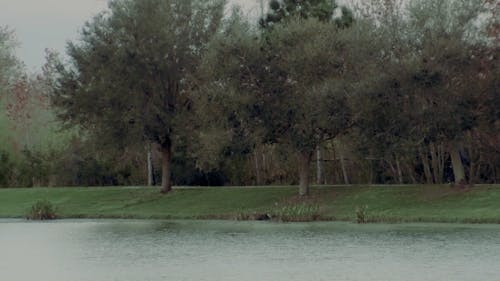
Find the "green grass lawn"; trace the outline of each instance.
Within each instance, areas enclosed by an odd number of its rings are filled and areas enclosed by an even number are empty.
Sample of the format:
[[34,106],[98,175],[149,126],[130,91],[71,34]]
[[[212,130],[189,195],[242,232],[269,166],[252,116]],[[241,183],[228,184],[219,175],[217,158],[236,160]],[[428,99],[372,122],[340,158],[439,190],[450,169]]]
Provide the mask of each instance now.
[[186,219],[217,218],[225,219],[252,218],[257,214],[271,214],[286,207],[295,206],[314,206],[314,212],[318,213],[317,219],[328,220],[346,220],[355,221],[357,207],[366,207],[366,215],[369,221],[388,222],[455,222],[500,223],[500,185],[486,185],[465,189],[452,188],[442,185],[429,186],[417,185],[415,186],[332,186],[312,187],[311,196],[304,200],[296,195],[298,191],[296,187],[269,187],[235,188],[225,187],[178,189],[167,195],[161,195],[158,188],[125,188],[121,187],[81,188],[42,188],[20,189],[0,189],[0,217],[7,218],[25,217],[31,207],[37,200],[46,199],[54,204],[60,217],[67,218],[158,218]]

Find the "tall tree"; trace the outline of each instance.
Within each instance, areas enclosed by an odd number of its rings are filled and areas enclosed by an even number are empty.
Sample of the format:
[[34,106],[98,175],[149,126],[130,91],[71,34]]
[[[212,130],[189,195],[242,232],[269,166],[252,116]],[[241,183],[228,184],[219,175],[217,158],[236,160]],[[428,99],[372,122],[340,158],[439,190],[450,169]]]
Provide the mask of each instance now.
[[420,0],[395,9],[394,1],[385,1],[380,8],[382,16],[379,32],[386,40],[386,54],[378,70],[377,82],[371,82],[372,86],[364,90],[373,94],[371,100],[378,104],[374,107],[361,106],[363,113],[371,112],[369,116],[364,116],[364,124],[372,123],[361,130],[365,137],[374,140],[372,149],[398,154],[403,153],[419,153],[427,183],[439,183],[443,180],[444,156],[438,147],[445,147],[451,161],[456,184],[465,180],[462,143],[465,132],[472,130],[478,126],[480,104],[484,104],[486,90],[484,72],[481,62],[485,56],[480,53],[485,49],[484,32],[480,27],[481,19],[485,11],[481,0],[432,1]]
[[7,102],[6,99],[12,94],[13,86],[17,79],[20,72],[20,64],[14,54],[16,43],[13,32],[8,28],[0,26],[0,186],[6,186],[10,183],[10,179],[12,172],[12,168],[13,164],[11,160],[11,156],[6,146],[10,133],[9,122],[5,107]]
[[444,143],[450,156],[455,184],[463,183],[467,181],[464,169],[464,161],[463,140],[465,132],[472,130],[478,126],[476,108],[482,98],[484,91],[481,87],[480,66],[481,50],[485,45],[479,39],[485,32],[476,26],[485,10],[481,0],[468,1],[460,0],[445,2],[421,1],[409,5],[409,25],[413,32],[414,42],[409,43],[413,46],[414,53],[407,55],[416,58],[413,62],[412,86],[416,99],[414,103],[422,114],[415,120],[420,120],[424,126],[420,126],[424,144],[439,142]]
[[350,71],[349,56],[356,53],[353,42],[360,43],[365,40],[369,41],[369,37],[362,37],[358,29],[340,29],[336,25],[313,19],[294,19],[286,24],[276,25],[261,37],[257,35],[256,31],[243,24],[236,24],[226,32],[216,38],[206,62],[206,72],[212,76],[214,87],[219,87],[221,92],[226,93],[227,100],[238,100],[238,110],[232,111],[233,118],[240,121],[264,142],[285,145],[296,151],[299,168],[300,185],[299,195],[307,195],[309,191],[310,164],[316,147],[326,140],[331,139],[344,132],[350,124],[351,113],[347,101],[344,79],[346,73]]
[[217,30],[223,14],[224,1],[180,0],[116,0],[109,3],[109,12],[98,15],[85,25],[81,33],[80,40],[68,45],[68,52],[71,62],[69,66],[58,65],[59,77],[55,84],[54,104],[60,109],[59,116],[70,124],[77,125],[92,132],[99,140],[121,147],[144,141],[150,141],[158,146],[162,156],[162,192],[171,191],[171,178],[170,163],[172,156],[172,150],[177,137],[187,132],[186,126],[191,107],[190,95],[192,91],[191,77],[198,67],[200,58],[205,49],[206,44]]

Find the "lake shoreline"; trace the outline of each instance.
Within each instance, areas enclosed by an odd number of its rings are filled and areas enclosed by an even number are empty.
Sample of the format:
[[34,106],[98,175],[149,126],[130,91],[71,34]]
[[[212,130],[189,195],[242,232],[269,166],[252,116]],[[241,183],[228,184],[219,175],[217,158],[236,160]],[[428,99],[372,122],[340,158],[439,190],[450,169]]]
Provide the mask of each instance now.
[[54,204],[58,219],[144,219],[267,220],[288,222],[305,221],[339,221],[373,223],[455,223],[478,224],[500,224],[500,185],[483,185],[464,189],[451,187],[447,185],[424,185],[374,186],[361,185],[357,186],[312,186],[310,197],[302,198],[296,195],[298,188],[291,186],[238,188],[234,187],[188,188],[179,188],[166,195],[160,195],[159,188],[141,187],[43,188],[22,188],[0,189],[0,218],[25,218],[28,211],[37,200],[46,200]]

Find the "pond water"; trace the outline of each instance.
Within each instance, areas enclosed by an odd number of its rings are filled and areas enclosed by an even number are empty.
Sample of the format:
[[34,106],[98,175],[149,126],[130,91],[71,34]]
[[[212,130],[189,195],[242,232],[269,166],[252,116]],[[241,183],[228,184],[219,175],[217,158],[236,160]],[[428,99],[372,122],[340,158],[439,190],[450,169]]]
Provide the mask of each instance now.
[[66,220],[51,222],[28,222],[20,220],[0,220],[0,280],[17,281],[45,280],[56,281],[109,281],[204,280],[217,281],[234,280],[305,281],[328,280],[420,280],[500,280],[500,225],[418,224],[381,224],[359,225],[347,223],[295,223],[291,224],[262,222],[206,221]]

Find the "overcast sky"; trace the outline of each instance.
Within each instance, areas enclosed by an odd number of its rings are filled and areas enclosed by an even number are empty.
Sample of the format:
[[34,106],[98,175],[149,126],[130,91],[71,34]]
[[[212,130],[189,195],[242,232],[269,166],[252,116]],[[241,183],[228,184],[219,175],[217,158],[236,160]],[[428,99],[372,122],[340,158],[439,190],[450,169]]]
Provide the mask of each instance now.
[[[48,48],[64,53],[66,42],[78,38],[78,32],[85,22],[94,15],[107,8],[107,0],[0,0],[0,26],[8,26],[15,31],[16,37],[20,45],[17,51],[17,55],[25,64],[28,71],[36,71],[44,64],[44,50]],[[260,10],[259,6],[260,0],[230,0],[231,5],[238,4],[243,6],[250,13],[258,13]]]

